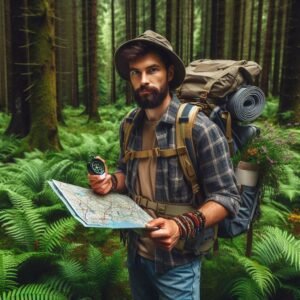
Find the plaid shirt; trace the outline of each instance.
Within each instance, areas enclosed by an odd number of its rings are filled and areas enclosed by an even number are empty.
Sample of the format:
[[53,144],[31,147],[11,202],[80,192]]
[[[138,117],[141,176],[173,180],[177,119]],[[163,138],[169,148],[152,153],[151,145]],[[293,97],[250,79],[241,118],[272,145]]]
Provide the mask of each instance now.
[[[193,128],[193,140],[197,153],[199,172],[202,176],[200,184],[203,190],[205,196],[202,200],[202,203],[212,199],[222,205],[229,211],[230,215],[235,215],[239,208],[240,199],[229,154],[227,142],[224,136],[218,127],[202,113],[199,113]],[[186,180],[183,173],[177,156],[168,158],[157,158],[156,184],[155,197],[156,201],[166,203],[170,203],[193,204],[194,197],[190,186]],[[175,128],[176,116],[180,103],[176,96],[174,96],[167,110],[162,117],[156,128],[157,146],[161,149],[175,148]],[[155,257],[156,269],[159,273],[171,267],[187,263],[196,257],[194,254],[182,254],[174,248],[171,252],[162,250],[161,248],[156,248]],[[120,140],[121,146],[120,159],[118,165],[118,171],[123,172],[126,176],[126,185],[130,196],[135,196],[135,191],[138,167],[138,159],[130,160],[125,164],[122,160],[124,155],[123,142],[123,124],[126,120],[124,119],[120,128]],[[129,139],[128,148],[135,151],[142,149],[142,125],[145,113],[141,110],[138,116],[134,119],[135,123],[131,135]],[[129,235],[128,260],[129,264],[134,258],[137,250],[136,243],[138,235],[131,231]]]

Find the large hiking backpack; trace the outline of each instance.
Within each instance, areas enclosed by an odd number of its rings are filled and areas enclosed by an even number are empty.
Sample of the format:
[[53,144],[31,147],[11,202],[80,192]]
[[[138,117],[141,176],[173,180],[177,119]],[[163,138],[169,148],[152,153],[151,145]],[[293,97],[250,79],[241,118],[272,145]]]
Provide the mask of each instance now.
[[[198,60],[191,63],[186,69],[186,77],[182,84],[177,90],[177,94],[181,101],[186,103],[181,105],[177,115],[176,127],[176,135],[177,146],[185,146],[188,151],[188,158],[180,158],[182,167],[185,159],[185,164],[190,164],[189,168],[183,167],[185,177],[192,183],[199,182],[200,174],[197,174],[197,164],[194,146],[192,142],[192,126],[197,115],[200,111],[204,112],[210,119],[218,125],[223,133],[226,137],[229,147],[231,156],[240,150],[256,136],[260,133],[259,128],[250,124],[244,124],[255,120],[261,113],[265,103],[265,98],[263,92],[257,87],[252,85],[256,77],[260,74],[261,68],[257,63],[249,61],[215,60]],[[227,218],[220,223],[218,227],[218,237],[233,237],[247,231],[250,227],[255,216],[258,212],[258,206],[260,198],[260,187],[248,185],[241,186],[241,204],[239,212],[235,218]],[[190,163],[186,163],[187,159]]]
[[[170,149],[164,150],[156,149],[156,155],[161,156],[168,157],[172,155],[178,155],[181,167],[186,178],[191,185],[192,189],[195,194],[201,190],[201,186],[199,186],[201,175],[197,173],[197,161],[192,136],[192,130],[195,119],[199,112],[203,112],[214,122],[218,125],[226,137],[232,155],[242,148],[245,144],[259,133],[259,129],[255,126],[251,125],[242,125],[239,121],[252,121],[259,116],[264,105],[264,96],[262,91],[258,88],[251,85],[261,69],[259,65],[253,62],[241,61],[237,62],[233,61],[218,60],[214,61],[210,60],[199,60],[191,63],[187,70],[187,74],[183,83],[177,90],[179,97],[183,103],[178,110],[176,122],[176,149]],[[253,187],[243,186],[241,193],[242,202],[238,215],[234,218],[226,219],[219,224],[218,229],[218,237],[234,237],[248,230],[250,226],[258,205],[259,199],[259,187]],[[124,123],[124,136],[123,149],[125,154],[134,121],[134,117],[138,114],[137,110],[129,112],[130,117],[130,121]],[[178,152],[178,149],[186,149],[187,151]],[[140,158],[147,156],[134,156]]]

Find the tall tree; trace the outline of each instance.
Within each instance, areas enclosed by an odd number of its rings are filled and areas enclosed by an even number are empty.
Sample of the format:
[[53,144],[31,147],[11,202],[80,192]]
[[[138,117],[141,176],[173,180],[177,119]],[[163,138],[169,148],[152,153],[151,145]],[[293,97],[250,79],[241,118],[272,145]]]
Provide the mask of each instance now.
[[215,0],[217,1],[212,1],[211,16],[211,36],[210,40],[211,40],[210,56],[212,59],[221,58],[223,57],[224,53],[224,38],[225,16],[225,0]]
[[11,62],[10,64],[11,59],[10,52],[10,44],[9,42],[11,37],[10,22],[10,11],[9,7],[10,1],[6,0],[2,0],[0,4],[0,111],[7,111],[8,107],[9,99],[11,98],[10,87],[10,75],[9,77],[10,71]]
[[31,95],[30,99],[31,123],[30,131],[27,140],[30,149],[38,148],[43,151],[50,149],[59,149],[60,145],[58,133],[56,105],[56,77],[55,56],[54,15],[54,0],[28,0],[28,30],[34,33],[30,35],[30,44],[29,59],[32,75],[32,85],[29,87]]
[[88,43],[89,39],[88,25],[89,21],[88,12],[88,1],[86,0],[82,0],[81,5],[82,3],[82,72],[83,90],[82,95],[83,93],[83,104],[84,102],[86,108],[84,113],[88,113],[90,104],[89,102],[90,96],[91,94],[90,89],[89,66],[88,60],[89,56],[89,47]]
[[[115,53],[115,28],[114,5],[114,0],[111,0],[111,41],[112,53]],[[112,64],[111,79],[111,101],[113,104],[116,100],[116,81],[115,72],[115,68],[114,64]]]
[[32,92],[30,91],[31,83],[31,68],[29,62],[29,52],[30,48],[28,23],[27,10],[27,0],[10,1],[11,36],[11,54],[13,63],[12,65],[11,80],[14,87],[12,90],[11,107],[11,119],[8,127],[6,130],[6,134],[12,134],[21,137],[25,137],[30,132],[30,114],[29,99]]
[[71,95],[71,103],[74,107],[78,107],[80,103],[79,102],[79,91],[78,84],[79,86],[78,75],[78,56],[77,35],[77,5],[76,0],[72,0],[72,54],[71,75],[71,79],[72,85],[71,90],[72,88]]
[[242,1],[235,1],[234,4],[233,23],[233,27],[232,29],[233,33],[232,40],[232,44],[231,55],[233,59],[239,59],[239,49],[241,33],[241,17]]
[[280,75],[280,71],[282,59],[283,33],[282,35],[283,29],[283,19],[286,11],[285,11],[284,7],[285,1],[281,1],[277,3],[276,11],[277,9],[276,24],[275,43],[274,52],[275,50],[274,58],[273,79],[272,95],[274,96],[278,96],[279,95],[279,91],[280,85],[279,86]]
[[260,58],[261,40],[262,23],[263,15],[263,0],[257,0],[259,1],[258,4],[257,23],[256,32],[256,39],[255,46],[256,44],[255,51],[255,61],[259,63],[260,62]]
[[90,85],[89,90],[90,88],[90,98],[88,99],[89,103],[88,108],[88,112],[89,120],[99,121],[100,117],[98,109],[99,102],[98,97],[98,92],[97,85],[98,87],[98,82],[97,51],[97,35],[98,31],[97,16],[97,0],[90,0],[88,4],[88,21],[89,19],[88,26],[88,42],[89,54],[88,58]]
[[274,15],[275,1],[273,0],[269,0],[269,6],[268,13],[267,26],[265,40],[264,52],[263,65],[261,79],[261,87],[262,89],[265,93],[267,96],[269,93],[269,85],[271,74],[272,52],[273,46],[272,48],[273,42],[273,35]]
[[151,0],[151,19],[150,28],[154,31],[156,31],[156,0]]
[[284,58],[282,72],[282,81],[280,93],[279,112],[279,118],[282,123],[285,123],[287,121],[284,117],[283,113],[287,112],[291,112],[291,116],[290,116],[288,121],[300,123],[300,50],[300,45],[300,1],[296,0],[291,0],[287,2],[289,6],[288,10],[288,14],[286,30],[286,36],[284,50]]

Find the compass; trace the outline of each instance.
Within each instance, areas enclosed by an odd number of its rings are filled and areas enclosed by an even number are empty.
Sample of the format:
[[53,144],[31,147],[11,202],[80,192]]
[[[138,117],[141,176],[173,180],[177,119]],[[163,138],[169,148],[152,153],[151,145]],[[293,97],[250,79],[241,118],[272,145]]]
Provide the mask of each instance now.
[[87,167],[89,173],[93,175],[104,175],[105,173],[105,166],[104,161],[103,161],[99,158],[94,157],[88,162]]

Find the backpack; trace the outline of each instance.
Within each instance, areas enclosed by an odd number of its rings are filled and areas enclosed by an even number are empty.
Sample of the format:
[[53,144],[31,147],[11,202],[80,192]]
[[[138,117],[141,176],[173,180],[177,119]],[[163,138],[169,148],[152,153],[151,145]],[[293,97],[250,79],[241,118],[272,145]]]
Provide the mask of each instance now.
[[[231,155],[232,155],[242,148],[248,141],[259,133],[259,128],[252,125],[241,125],[233,120],[232,115],[227,109],[226,105],[229,98],[233,98],[237,101],[241,101],[239,97],[235,97],[237,92],[241,93],[247,91],[246,94],[253,88],[258,95],[260,108],[251,113],[251,120],[260,114],[264,103],[264,94],[256,87],[250,86],[261,69],[259,65],[253,62],[242,61],[208,60],[198,60],[192,63],[186,69],[186,77],[184,81],[177,91],[178,96],[182,102],[178,111],[176,121],[176,149],[160,150],[159,156],[174,156],[178,149],[187,149],[178,156],[181,167],[185,177],[190,184],[194,194],[198,193],[201,189],[199,182],[200,174],[197,174],[197,165],[196,154],[193,143],[192,134],[193,125],[199,112],[203,112],[214,122],[218,125],[226,137],[229,147]],[[232,219],[227,218],[218,224],[218,237],[230,238],[238,235],[248,230],[257,212],[258,205],[260,197],[260,191],[259,187],[251,187],[243,186],[241,193],[242,202],[238,215]],[[125,154],[134,121],[134,117],[138,114],[136,108],[127,115],[130,121],[125,122],[123,128],[124,134],[123,149]],[[250,108],[246,106],[244,110],[248,111]],[[232,106],[236,108],[236,102]],[[243,111],[242,116],[246,113]]]

